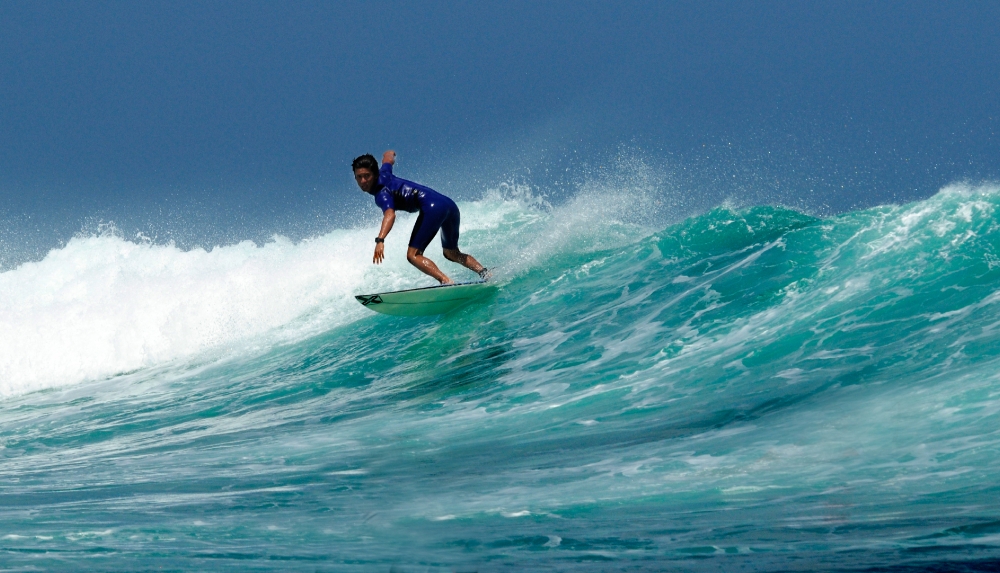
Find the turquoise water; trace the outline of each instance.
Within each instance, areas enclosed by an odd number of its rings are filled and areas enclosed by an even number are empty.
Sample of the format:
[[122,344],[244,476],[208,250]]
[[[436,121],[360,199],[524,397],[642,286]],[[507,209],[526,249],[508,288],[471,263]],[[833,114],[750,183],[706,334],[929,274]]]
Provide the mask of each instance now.
[[358,293],[427,283],[406,266],[400,241],[390,241],[386,265],[370,265],[372,226],[338,230],[297,244],[286,240],[189,251],[109,234],[75,239],[43,260],[0,273],[0,469],[0,568],[5,570],[458,571],[680,571],[930,569],[949,563],[988,564],[1000,558],[1000,225],[1000,189],[955,185],[924,201],[818,218],[780,207],[719,208],[666,227],[628,218],[625,205],[583,193],[560,208],[508,192],[463,205],[463,245],[498,272],[494,298],[438,318],[397,318],[370,313],[352,299]]

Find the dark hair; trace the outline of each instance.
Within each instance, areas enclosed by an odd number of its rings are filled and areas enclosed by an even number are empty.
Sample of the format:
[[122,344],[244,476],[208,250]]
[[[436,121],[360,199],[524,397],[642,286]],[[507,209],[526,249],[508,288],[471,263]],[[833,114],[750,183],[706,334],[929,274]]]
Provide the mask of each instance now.
[[356,171],[358,169],[368,169],[374,174],[378,174],[379,170],[379,165],[374,156],[370,154],[365,154],[354,159],[352,163],[352,171]]

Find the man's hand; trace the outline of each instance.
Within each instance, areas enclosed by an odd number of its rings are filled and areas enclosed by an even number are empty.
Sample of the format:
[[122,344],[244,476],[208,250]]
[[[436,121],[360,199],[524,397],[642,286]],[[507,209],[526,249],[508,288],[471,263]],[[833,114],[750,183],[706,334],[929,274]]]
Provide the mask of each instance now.
[[[395,213],[394,209],[387,209],[384,213],[383,219],[378,237],[384,239],[389,233],[393,226],[395,218]],[[384,259],[384,243],[377,241],[374,253],[373,260],[373,264],[380,264]]]
[[394,165],[396,154],[393,150],[387,150],[383,155],[382,163],[387,163],[391,165]]

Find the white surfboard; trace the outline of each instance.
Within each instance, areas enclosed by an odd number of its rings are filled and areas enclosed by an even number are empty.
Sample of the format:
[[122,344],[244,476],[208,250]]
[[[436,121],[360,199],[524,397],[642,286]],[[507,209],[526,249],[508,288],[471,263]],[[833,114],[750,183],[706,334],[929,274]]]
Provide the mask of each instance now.
[[426,316],[447,313],[486,295],[495,289],[494,285],[481,280],[469,282],[441,285],[383,293],[356,295],[356,299],[367,308],[380,313],[401,316]]

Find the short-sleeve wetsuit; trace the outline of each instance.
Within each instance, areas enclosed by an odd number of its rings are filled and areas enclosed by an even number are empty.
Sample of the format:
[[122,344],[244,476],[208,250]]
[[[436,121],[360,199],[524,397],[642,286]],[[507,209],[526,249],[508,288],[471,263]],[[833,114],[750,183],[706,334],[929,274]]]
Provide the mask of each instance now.
[[376,203],[384,212],[389,209],[420,213],[412,231],[409,246],[423,252],[439,229],[441,230],[441,242],[444,249],[458,249],[460,214],[458,207],[450,198],[428,187],[394,176],[392,172],[392,163],[383,163],[379,171],[378,184],[369,193],[373,195]]

